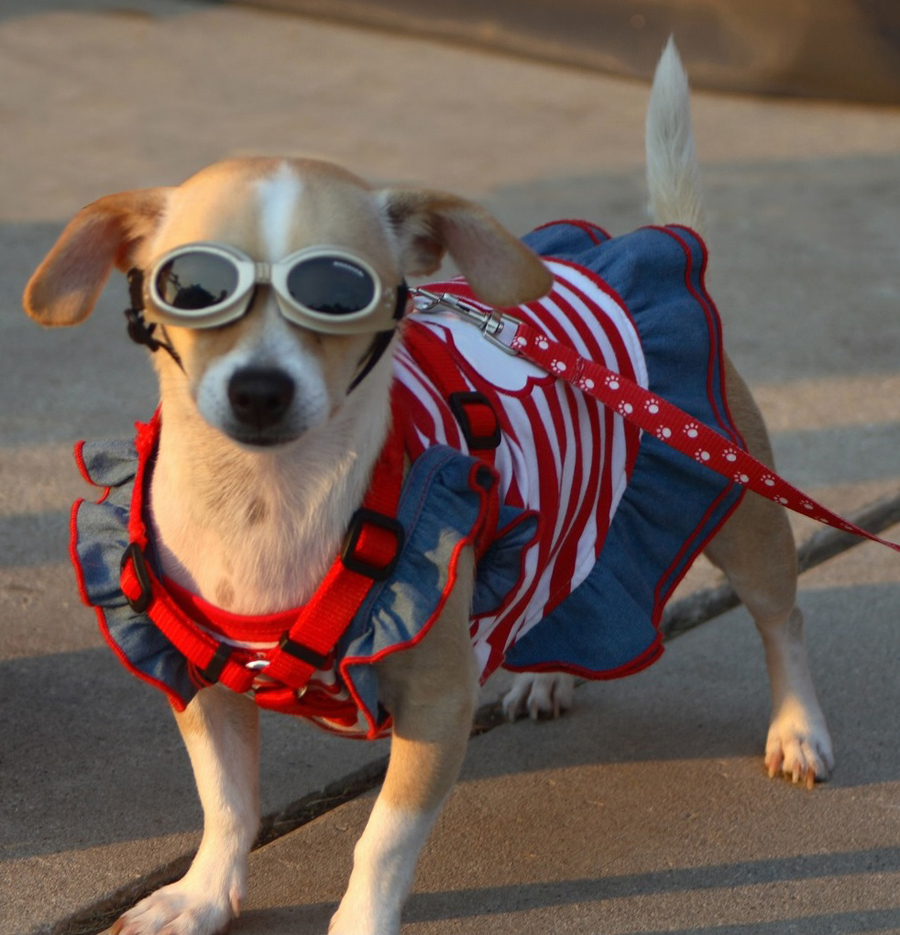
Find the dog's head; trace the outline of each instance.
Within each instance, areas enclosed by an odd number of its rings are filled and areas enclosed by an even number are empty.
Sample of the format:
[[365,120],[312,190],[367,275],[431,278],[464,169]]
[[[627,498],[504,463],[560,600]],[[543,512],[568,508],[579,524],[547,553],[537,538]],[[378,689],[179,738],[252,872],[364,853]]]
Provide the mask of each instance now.
[[[140,272],[146,317],[170,345],[175,356],[157,355],[164,402],[170,393],[191,401],[206,422],[240,444],[253,447],[287,444],[326,420],[348,400],[379,332],[393,326],[394,311],[403,311],[401,285],[405,278],[433,273],[448,252],[480,298],[499,308],[535,299],[550,289],[550,275],[542,263],[483,209],[463,199],[436,191],[375,189],[339,167],[313,160],[241,159],[214,164],[177,187],[144,189],[107,196],[87,206],[70,222],[27,286],[23,303],[29,315],[46,326],[77,325],[90,314],[113,266]],[[351,281],[350,311],[321,297],[337,273]],[[326,265],[328,275],[305,287],[298,271],[317,266]]]

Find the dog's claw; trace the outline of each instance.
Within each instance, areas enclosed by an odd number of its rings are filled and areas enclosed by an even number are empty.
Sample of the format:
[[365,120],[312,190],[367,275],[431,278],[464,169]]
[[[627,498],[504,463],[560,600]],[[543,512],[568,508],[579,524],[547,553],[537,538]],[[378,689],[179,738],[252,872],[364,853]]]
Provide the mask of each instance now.
[[574,678],[564,673],[552,673],[546,674],[526,673],[517,676],[511,688],[504,697],[502,703],[504,712],[508,720],[514,721],[527,714],[533,721],[545,718],[557,718],[571,708],[574,688]]
[[780,774],[790,779],[796,785],[802,785],[811,790],[818,781],[826,780],[834,763],[830,738],[824,724],[811,724],[788,718],[775,719],[770,728],[766,752],[765,763],[769,777],[774,778]]
[[223,935],[230,929],[233,918],[238,915],[241,901],[239,892],[235,889],[222,901],[211,900],[206,892],[195,892],[182,881],[161,889],[147,897],[119,918],[108,931],[108,935]]

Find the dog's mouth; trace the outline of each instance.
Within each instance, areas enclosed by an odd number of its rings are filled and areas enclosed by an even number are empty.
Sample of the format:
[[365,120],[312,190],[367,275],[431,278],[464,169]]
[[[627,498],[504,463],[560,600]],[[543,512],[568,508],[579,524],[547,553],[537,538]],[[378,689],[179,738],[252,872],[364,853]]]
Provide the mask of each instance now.
[[296,441],[301,436],[295,433],[279,432],[254,432],[237,429],[225,430],[229,438],[243,447],[250,449],[270,449],[287,446]]

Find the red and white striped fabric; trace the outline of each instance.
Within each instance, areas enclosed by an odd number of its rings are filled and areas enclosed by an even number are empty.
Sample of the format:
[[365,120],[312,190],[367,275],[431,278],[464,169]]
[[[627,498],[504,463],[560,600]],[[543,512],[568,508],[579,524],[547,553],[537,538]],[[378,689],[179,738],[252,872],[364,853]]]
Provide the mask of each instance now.
[[[540,621],[584,580],[596,562],[637,453],[641,432],[576,387],[485,340],[479,331],[450,312],[413,316],[394,364],[402,410],[408,418],[407,444],[413,457],[431,444],[446,444],[468,454],[467,443],[446,400],[446,389],[433,376],[433,357],[448,354],[470,390],[485,394],[500,419],[502,439],[492,458],[500,479],[499,496],[503,503],[533,512],[540,518],[536,542],[525,554],[523,579],[497,612],[473,621],[473,645],[484,677],[502,662],[506,649]],[[600,280],[564,261],[547,260],[556,280],[552,292],[539,302],[517,308],[515,314],[554,340],[646,387],[647,370],[637,331],[627,311]],[[429,284],[428,291],[452,293],[475,307],[485,309],[462,280]]]

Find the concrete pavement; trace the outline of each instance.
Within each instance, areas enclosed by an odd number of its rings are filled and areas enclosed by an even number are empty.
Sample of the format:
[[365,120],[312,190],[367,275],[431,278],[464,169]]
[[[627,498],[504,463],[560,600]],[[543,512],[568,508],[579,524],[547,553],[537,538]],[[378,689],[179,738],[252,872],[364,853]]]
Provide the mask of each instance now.
[[[0,935],[97,930],[98,910],[178,868],[197,841],[200,817],[186,758],[162,697],[128,677],[102,645],[92,613],[79,605],[66,554],[68,506],[84,490],[67,453],[76,438],[123,434],[153,408],[151,369],[123,334],[124,286],[113,282],[91,322],[70,332],[44,333],[20,314],[20,289],[67,219],[83,204],[113,190],[178,181],[211,160],[240,153],[316,152],[373,178],[434,185],[480,198],[517,233],[554,216],[588,215],[616,233],[644,223],[642,132],[646,85],[228,5],[178,2],[58,3],[43,1],[0,8],[0,82],[4,90],[0,215],[0,478]],[[464,777],[425,855],[407,917],[409,932],[706,932],[753,934],[900,931],[900,752],[897,747],[898,563],[894,555],[867,544],[805,575],[803,585],[814,667],[839,758],[834,780],[809,795],[763,776],[760,757],[767,709],[762,655],[745,613],[739,609],[674,642],[658,666],[628,681],[580,688],[573,717],[553,724],[504,726],[473,740]],[[693,110],[708,202],[711,278],[732,355],[756,391],[772,425],[781,472],[840,510],[851,510],[897,488],[900,433],[899,110],[697,94]],[[250,903],[235,932],[322,932],[339,893],[369,800],[360,797],[254,853]],[[342,787],[346,776],[377,769],[387,748],[337,741],[285,718],[264,718],[263,811],[273,817]],[[682,587],[683,594],[715,577],[701,564]]]

